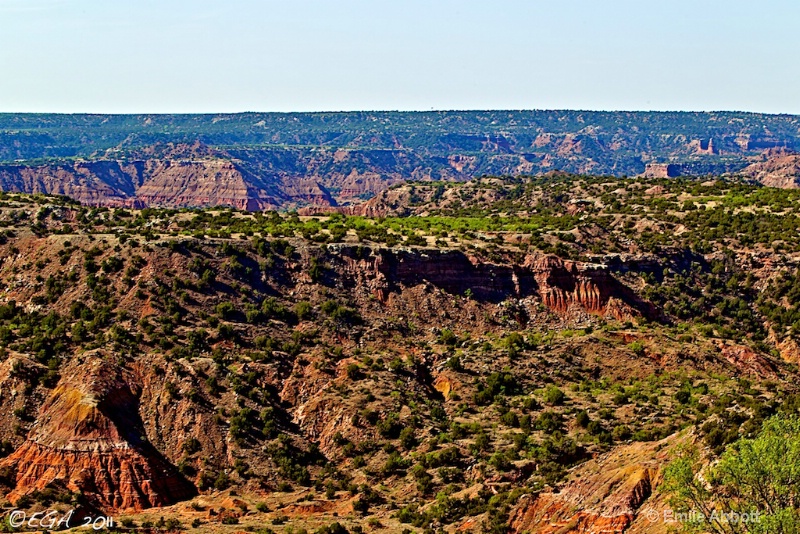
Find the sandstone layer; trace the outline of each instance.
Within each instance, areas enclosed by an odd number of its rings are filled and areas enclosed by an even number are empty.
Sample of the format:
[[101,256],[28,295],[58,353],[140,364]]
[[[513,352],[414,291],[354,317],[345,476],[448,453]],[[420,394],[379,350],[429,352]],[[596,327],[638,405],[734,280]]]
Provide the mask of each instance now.
[[353,283],[370,289],[379,300],[387,300],[388,294],[401,288],[427,283],[456,295],[468,294],[479,300],[497,302],[510,298],[538,297],[545,306],[560,313],[580,311],[626,319],[636,316],[656,318],[657,314],[652,305],[638,298],[632,290],[614,278],[605,266],[583,262],[565,261],[555,256],[539,254],[529,255],[520,265],[498,264],[490,263],[457,251],[442,251],[434,249],[410,251],[380,250],[361,258],[357,247],[332,245],[328,249],[339,254],[343,261],[345,270],[353,279]]
[[[574,470],[568,482],[557,492],[543,493],[533,497],[524,497],[513,510],[510,519],[511,532],[535,534],[583,534],[596,533],[613,534],[627,532],[666,532],[667,524],[657,519],[650,521],[649,518],[663,518],[666,505],[657,492],[663,476],[663,466],[668,462],[670,452],[676,444],[685,440],[687,436],[675,435],[658,442],[636,443],[621,447],[583,464]],[[648,517],[639,517],[645,511]],[[635,521],[637,528],[631,528]]]
[[92,504],[103,510],[138,510],[154,506],[165,506],[194,495],[194,489],[143,437],[144,433],[137,411],[137,391],[128,384],[122,370],[98,357],[90,357],[82,361],[75,361],[69,368],[46,402],[42,405],[39,416],[26,441],[10,456],[0,462],[0,468],[11,467],[16,473],[16,485],[8,496],[13,503],[24,495],[43,490],[52,485],[61,485],[74,492],[79,492],[89,498]]

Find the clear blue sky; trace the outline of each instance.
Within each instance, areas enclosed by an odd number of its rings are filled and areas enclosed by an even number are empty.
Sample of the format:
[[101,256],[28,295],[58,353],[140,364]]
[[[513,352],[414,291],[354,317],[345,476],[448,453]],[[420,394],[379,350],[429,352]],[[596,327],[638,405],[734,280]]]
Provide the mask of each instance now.
[[107,112],[203,112],[331,110],[534,109],[737,110],[800,114],[800,2],[793,0],[494,0],[222,0],[0,0],[0,111]]

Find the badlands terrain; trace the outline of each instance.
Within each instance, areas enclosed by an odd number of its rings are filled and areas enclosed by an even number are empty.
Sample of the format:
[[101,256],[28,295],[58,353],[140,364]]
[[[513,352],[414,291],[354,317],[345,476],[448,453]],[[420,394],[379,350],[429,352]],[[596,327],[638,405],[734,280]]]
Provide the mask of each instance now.
[[353,112],[339,113],[251,113],[195,115],[116,115],[0,114],[0,190],[67,195],[87,205],[136,208],[228,206],[250,211],[299,208],[307,205],[343,206],[359,204],[403,180],[462,181],[485,175],[538,175],[554,171],[599,175],[664,177],[739,174],[771,186],[797,187],[800,123],[797,116],[730,112],[609,112],[536,110],[530,111]]
[[[124,201],[87,206],[67,197],[7,192],[0,194],[0,485],[3,510],[57,510],[112,516],[120,531],[253,532],[510,532],[514,533],[665,532],[677,525],[651,519],[687,503],[680,483],[688,452],[699,470],[732,462],[733,445],[767,434],[763,422],[796,418],[800,327],[800,190],[765,187],[753,178],[629,178],[552,173],[538,177],[487,177],[448,182],[416,181],[380,186],[365,203],[305,202],[299,211],[261,211],[275,202],[198,209],[146,207],[163,190],[141,182]],[[125,190],[127,177],[172,173],[165,160],[57,164],[90,180],[92,165],[107,165]],[[722,511],[750,506],[746,488],[728,483],[709,479],[707,505]],[[12,170],[38,184],[36,165]],[[169,147],[217,157],[208,146]]]

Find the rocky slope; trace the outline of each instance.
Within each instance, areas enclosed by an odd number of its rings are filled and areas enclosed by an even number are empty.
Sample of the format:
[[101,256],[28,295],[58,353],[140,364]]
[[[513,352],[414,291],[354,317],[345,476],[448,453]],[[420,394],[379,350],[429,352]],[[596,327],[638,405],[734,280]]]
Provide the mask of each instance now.
[[523,498],[510,515],[510,528],[513,533],[534,532],[538,534],[573,534],[604,533],[613,534],[645,532],[650,533],[665,533],[670,526],[663,518],[668,518],[668,506],[658,494],[658,487],[662,479],[663,469],[668,462],[673,448],[687,441],[687,436],[672,436],[664,440],[652,443],[623,446],[601,457],[588,461],[573,471],[565,485],[556,493],[542,493],[537,496]]
[[[645,512],[665,507],[659,488],[664,463],[685,429],[710,454],[758,426],[763,417],[793,403],[798,373],[774,351],[792,344],[800,253],[765,227],[773,223],[758,203],[779,202],[788,232],[795,191],[764,191],[741,183],[551,178],[540,181],[484,180],[448,187],[403,185],[368,203],[417,216],[370,220],[333,214],[315,218],[221,210],[193,211],[89,209],[59,199],[0,194],[0,486],[9,500],[30,511],[75,498],[140,526],[173,516],[199,532],[318,529],[334,522],[393,533],[430,527],[448,532],[594,532],[603,530],[648,533]],[[691,202],[721,202],[735,196],[736,206],[762,212],[745,230],[751,247],[735,244],[724,213],[711,213],[705,247],[681,247],[685,232],[706,230],[705,211]],[[151,160],[206,159],[188,146],[187,153],[151,154]]]
[[154,447],[144,439],[144,427],[138,413],[139,393],[135,381],[124,370],[109,362],[109,354],[87,354],[75,359],[63,372],[63,377],[42,406],[25,442],[10,456],[0,462],[0,468],[11,468],[16,474],[14,487],[8,497],[13,503],[25,495],[51,487],[63,487],[87,497],[89,502],[98,509],[114,512],[167,505],[192,497],[196,491]]
[[455,295],[463,295],[467,292],[480,301],[501,302],[510,298],[519,299],[534,297],[536,302],[565,315],[575,312],[592,313],[611,316],[622,321],[636,317],[655,318],[655,311],[652,305],[641,300],[635,293],[615,279],[605,266],[563,260],[555,256],[529,255],[518,265],[493,264],[457,251],[442,251],[434,250],[399,252],[388,250],[376,251],[365,257],[363,250],[347,246],[330,248],[344,259],[345,272],[353,274],[355,285],[369,288],[377,299],[385,302],[391,293],[401,288],[427,284]]
[[292,202],[320,202],[331,205],[334,201],[311,180],[305,185],[296,183],[288,194],[283,191],[279,181],[265,181],[254,175],[225,154],[197,144],[171,146],[154,154],[152,150],[134,154],[142,159],[107,159],[35,166],[9,165],[0,167],[0,190],[65,195],[87,205],[141,208],[151,206],[187,207],[226,206],[252,211],[274,209]]
[[747,166],[738,173],[770,187],[791,188],[795,188],[800,187],[800,154],[784,151],[786,150],[770,150],[763,157],[763,161],[759,161]]
[[0,188],[5,191],[13,191],[40,194],[65,195],[84,203],[96,205],[113,205],[135,207],[142,207],[142,203],[136,201],[134,197],[136,185],[130,169],[126,170],[118,162],[110,161],[101,162],[77,162],[73,164],[60,164],[41,166],[8,165],[0,168]]

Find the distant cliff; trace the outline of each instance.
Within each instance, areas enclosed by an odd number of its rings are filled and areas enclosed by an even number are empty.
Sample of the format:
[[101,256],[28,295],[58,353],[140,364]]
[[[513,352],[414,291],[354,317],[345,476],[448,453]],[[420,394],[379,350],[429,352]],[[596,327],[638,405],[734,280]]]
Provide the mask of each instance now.
[[651,173],[700,175],[739,172],[768,150],[800,152],[800,123],[797,116],[742,113],[532,111],[452,112],[249,113],[222,115],[68,115],[0,114],[0,188],[5,190],[60,193],[91,204],[181,206],[227,205],[254,210],[312,205],[354,204],[402,180],[464,180],[483,175],[541,174],[555,170],[587,174],[632,175]]

